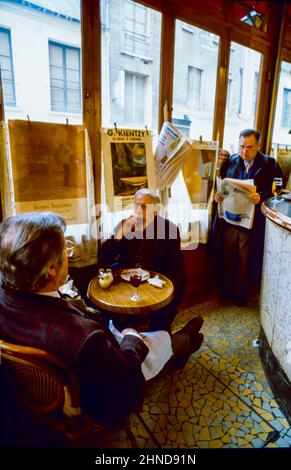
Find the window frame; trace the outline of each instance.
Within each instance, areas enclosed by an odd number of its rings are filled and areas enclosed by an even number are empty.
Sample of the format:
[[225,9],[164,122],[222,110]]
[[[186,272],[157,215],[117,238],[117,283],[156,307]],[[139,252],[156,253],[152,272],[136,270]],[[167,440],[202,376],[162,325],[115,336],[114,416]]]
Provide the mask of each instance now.
[[[148,24],[149,20],[147,7],[135,1],[129,0],[124,0],[124,4],[132,4],[133,8],[133,19],[128,18],[126,14],[126,7],[124,10],[124,20],[123,37],[124,51],[129,54],[140,57],[148,57],[149,53],[150,39],[148,34]],[[137,21],[136,16],[137,8],[143,8],[145,15],[144,22]],[[137,34],[136,30],[137,25],[144,25],[144,34],[138,33]],[[140,50],[136,48],[136,42],[144,46],[144,50]],[[126,28],[126,26],[129,21],[131,21],[133,26],[132,30]],[[128,47],[127,42],[127,38],[132,44],[132,48]],[[143,36],[144,42],[142,39]]]
[[[188,78],[187,101],[187,105],[195,110],[200,111],[201,111],[202,107],[202,84],[203,74],[204,70],[198,67],[192,66],[193,65],[188,65]],[[192,78],[192,96],[190,96],[190,75],[192,75],[191,80]],[[197,91],[199,92],[197,98]],[[195,86],[198,85],[198,87]]]
[[[126,70],[124,72],[124,125],[127,126],[143,126],[145,121],[145,103],[147,91],[146,89],[148,76]],[[144,82],[143,113],[143,120],[140,122],[136,121],[137,117],[136,118],[137,112],[137,101],[138,103],[136,92],[137,94],[137,78],[141,78]],[[132,92],[133,96],[132,103],[132,120],[127,120],[126,117],[126,77],[131,75],[132,79]]]
[[[291,102],[289,105],[287,102],[289,93],[291,99],[291,89],[283,87],[282,109],[282,110],[281,125],[281,127],[284,129],[290,129],[291,125],[289,122],[288,124],[288,115],[290,115],[290,121],[291,119]],[[290,110],[288,110],[288,107],[290,107]],[[286,110],[285,108],[286,106]]]
[[[50,102],[52,112],[68,112],[74,114],[82,114],[82,92],[81,73],[82,69],[81,60],[81,48],[74,46],[69,45],[59,42],[52,40],[48,40],[49,54],[49,60],[50,82]],[[69,50],[78,51],[78,57],[79,65],[78,69],[79,99],[79,109],[75,110],[68,107],[68,91],[69,93],[67,74],[68,70],[67,63],[67,51]],[[60,88],[52,86],[52,80],[57,80],[54,78],[52,78],[51,67],[57,67],[51,63],[51,46],[60,48],[62,53],[62,70],[64,86],[61,90],[62,90],[64,99],[64,108],[56,107],[53,106],[53,100],[52,87],[59,90]]]
[[14,70],[13,55],[12,51],[11,30],[8,28],[0,27],[0,32],[7,34],[9,47],[9,56],[4,56],[0,54],[3,57],[8,57],[10,61],[11,68],[9,71],[11,74],[11,79],[8,81],[11,83],[12,87],[12,93],[13,91],[12,97],[13,97],[12,101],[6,101],[5,96],[4,88],[4,84],[7,79],[3,79],[2,69],[3,70],[1,67],[2,84],[3,92],[3,98],[6,106],[16,107],[17,104],[16,99],[15,79]]

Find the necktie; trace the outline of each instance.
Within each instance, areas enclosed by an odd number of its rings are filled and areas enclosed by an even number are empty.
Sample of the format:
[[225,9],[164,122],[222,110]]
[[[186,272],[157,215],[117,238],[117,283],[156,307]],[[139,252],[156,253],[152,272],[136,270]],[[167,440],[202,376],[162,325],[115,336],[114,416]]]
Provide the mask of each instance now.
[[252,162],[246,162],[245,167],[245,172],[247,176],[248,174],[248,173],[252,165]]

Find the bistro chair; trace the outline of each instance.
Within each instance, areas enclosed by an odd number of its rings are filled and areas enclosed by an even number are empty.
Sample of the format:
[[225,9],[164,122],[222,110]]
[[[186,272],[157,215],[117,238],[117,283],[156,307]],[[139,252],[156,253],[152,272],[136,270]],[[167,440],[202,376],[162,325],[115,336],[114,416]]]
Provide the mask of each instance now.
[[[48,426],[58,432],[62,433],[68,441],[77,441],[83,436],[93,432],[95,437],[109,431],[91,418],[82,414],[80,404],[80,391],[79,382],[73,371],[59,359],[53,355],[41,349],[9,343],[0,338],[0,363],[5,366],[5,373],[13,390],[21,403],[26,409],[35,413],[45,415],[45,421]],[[124,429],[130,439],[135,441],[127,419]]]

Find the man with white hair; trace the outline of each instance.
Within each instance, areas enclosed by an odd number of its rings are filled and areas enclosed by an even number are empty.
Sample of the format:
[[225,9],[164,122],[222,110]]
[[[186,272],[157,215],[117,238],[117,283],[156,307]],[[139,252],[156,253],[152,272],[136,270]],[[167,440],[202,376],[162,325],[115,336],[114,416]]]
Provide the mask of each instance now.
[[73,370],[79,380],[82,411],[109,426],[120,424],[128,413],[137,409],[142,400],[144,383],[157,375],[167,363],[182,368],[187,363],[189,356],[200,348],[203,340],[203,334],[199,332],[203,322],[195,318],[191,320],[180,330],[171,336],[165,331],[141,334],[132,328],[125,328],[119,335],[118,342],[97,313],[89,315],[87,310],[62,298],[59,291],[68,274],[68,258],[72,253],[72,246],[67,244],[65,233],[66,223],[59,215],[48,212],[32,212],[7,218],[0,225],[0,338],[13,343],[40,348],[55,355]]
[[156,193],[147,188],[136,191],[134,199],[134,213],[128,218],[121,221],[114,230],[114,235],[102,245],[99,256],[99,267],[128,268],[141,267],[147,270],[158,272],[168,277],[174,284],[174,298],[171,304],[159,311],[159,315],[153,314],[150,320],[150,330],[169,330],[177,312],[177,305],[182,299],[184,284],[184,265],[180,245],[180,236],[178,227],[158,214],[160,200]]

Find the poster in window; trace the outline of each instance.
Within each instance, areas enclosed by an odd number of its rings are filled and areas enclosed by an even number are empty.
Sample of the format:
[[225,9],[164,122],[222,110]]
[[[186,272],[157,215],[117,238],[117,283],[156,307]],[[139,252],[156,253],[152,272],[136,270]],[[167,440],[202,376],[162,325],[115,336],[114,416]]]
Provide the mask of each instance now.
[[88,222],[87,199],[85,130],[82,126],[16,120],[9,122],[9,134],[12,170],[16,213],[35,211],[51,211],[59,213],[65,219],[67,224],[83,224]]
[[187,153],[183,166],[182,171],[184,179],[190,199],[193,204],[203,204],[207,206],[210,199],[210,195],[214,185],[216,172],[216,168],[218,149],[218,142],[214,141],[208,141],[204,142],[198,141],[193,141],[191,151]]
[[150,132],[146,130],[130,129],[113,129],[103,129],[102,138],[102,147],[104,170],[105,182],[106,202],[111,211],[121,210],[132,203],[136,191],[143,188],[155,189],[156,184],[154,162],[152,148],[152,137]]
[[283,187],[287,187],[288,182],[291,172],[291,146],[289,149],[286,145],[285,148],[279,148],[278,146],[276,153],[277,162],[281,168],[283,177]]

